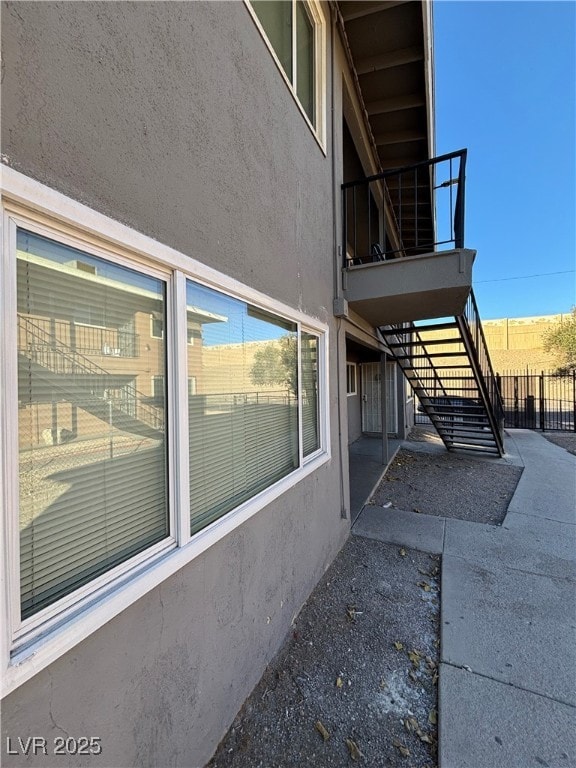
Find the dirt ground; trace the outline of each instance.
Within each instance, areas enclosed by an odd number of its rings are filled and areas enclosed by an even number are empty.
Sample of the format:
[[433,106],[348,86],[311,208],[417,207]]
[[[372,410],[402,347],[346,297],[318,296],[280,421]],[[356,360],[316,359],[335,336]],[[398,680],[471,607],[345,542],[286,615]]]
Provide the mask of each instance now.
[[[297,617],[286,642],[235,719],[207,768],[337,768],[360,765],[382,768],[436,768],[437,710],[437,685],[440,559],[422,552],[351,536]],[[454,453],[407,450],[411,443],[440,443],[436,434],[425,428],[416,428],[381,483],[371,503],[391,503],[404,509],[495,524],[502,520],[522,471],[518,467]]]
[[357,764],[395,768],[422,768],[436,765],[436,728],[439,598],[439,557],[353,536],[352,535],[296,619],[291,636],[241,710],[208,767],[213,768],[262,768],[339,767]]
[[491,459],[479,459],[449,452],[435,453],[415,452],[404,448],[399,451],[375,493],[371,503],[381,506],[389,504],[398,509],[489,524],[501,524],[522,473],[521,467],[498,463]]

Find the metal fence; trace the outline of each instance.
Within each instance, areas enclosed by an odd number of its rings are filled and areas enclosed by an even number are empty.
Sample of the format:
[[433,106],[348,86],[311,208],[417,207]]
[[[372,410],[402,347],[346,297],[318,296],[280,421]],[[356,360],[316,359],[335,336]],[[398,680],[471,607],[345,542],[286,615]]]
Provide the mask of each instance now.
[[542,372],[538,374],[533,372],[496,375],[504,406],[505,427],[550,430],[576,431],[576,371],[566,375]]

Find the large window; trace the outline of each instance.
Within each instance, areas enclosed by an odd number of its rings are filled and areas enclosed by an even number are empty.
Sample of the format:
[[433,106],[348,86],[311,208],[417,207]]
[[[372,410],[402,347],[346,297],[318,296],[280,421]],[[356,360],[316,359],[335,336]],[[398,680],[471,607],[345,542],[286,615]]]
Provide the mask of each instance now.
[[[20,580],[22,618],[29,617],[164,538],[169,534],[167,496],[163,385],[167,354],[163,342],[148,351],[143,347],[140,359],[119,361],[97,354],[85,354],[77,350],[75,324],[80,316],[86,323],[97,317],[99,327],[116,328],[131,317],[148,319],[151,309],[164,316],[167,290],[163,281],[83,253],[81,262],[93,265],[93,271],[77,270],[77,250],[21,229],[17,233],[17,280]],[[139,370],[152,373],[152,398],[138,390]]]
[[298,334],[296,324],[188,280],[187,285],[187,304],[206,315],[216,319],[203,325],[202,354],[189,357],[189,371],[193,367],[197,382],[197,394],[190,398],[189,411],[190,457],[190,501],[192,530],[196,531],[294,470],[299,464],[298,427]]
[[274,53],[277,61],[306,116],[319,135],[323,133],[324,29],[324,24],[321,10],[316,2],[305,0],[251,0],[251,6],[270,47]]
[[[9,690],[93,630],[96,610],[100,624],[258,511],[327,460],[326,327],[223,276],[217,289],[202,282],[202,266],[186,257],[165,256],[157,244],[140,235],[131,251],[132,232],[116,224],[110,239],[82,236],[83,208],[72,231],[36,210],[34,217],[12,211],[8,202],[4,220],[9,242],[0,276],[1,352],[7,362],[0,387],[0,417],[5,427],[0,437],[0,465],[6,528],[1,528],[7,559],[7,592],[2,594],[8,625],[3,629]],[[104,229],[110,220],[92,213]],[[34,664],[22,663],[33,647]]]

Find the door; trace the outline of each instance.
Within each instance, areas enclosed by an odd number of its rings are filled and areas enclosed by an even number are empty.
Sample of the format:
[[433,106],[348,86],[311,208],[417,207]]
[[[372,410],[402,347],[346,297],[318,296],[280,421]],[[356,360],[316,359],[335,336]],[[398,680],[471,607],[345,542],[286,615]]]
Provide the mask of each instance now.
[[[363,363],[361,367],[362,375],[362,431],[366,433],[382,433],[381,392],[381,367],[380,362],[375,363]],[[396,367],[394,363],[386,363],[386,390],[387,394],[386,403],[387,432],[396,434],[398,429],[397,422],[397,404]]]
[[361,378],[362,382],[362,431],[366,433],[382,433],[381,400],[381,376],[380,363],[363,363],[361,367],[362,374]]

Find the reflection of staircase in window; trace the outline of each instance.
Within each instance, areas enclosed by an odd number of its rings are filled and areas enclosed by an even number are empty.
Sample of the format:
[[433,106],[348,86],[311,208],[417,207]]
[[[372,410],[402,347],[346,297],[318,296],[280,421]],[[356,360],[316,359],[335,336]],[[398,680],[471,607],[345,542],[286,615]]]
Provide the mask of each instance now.
[[163,436],[164,426],[163,408],[152,406],[145,402],[150,397],[138,391],[131,382],[133,375],[108,371],[64,343],[32,319],[18,314],[18,327],[19,374],[27,377],[32,374],[32,397],[36,399],[34,392],[57,392],[72,403],[108,424],[112,423],[116,429],[158,439]]

